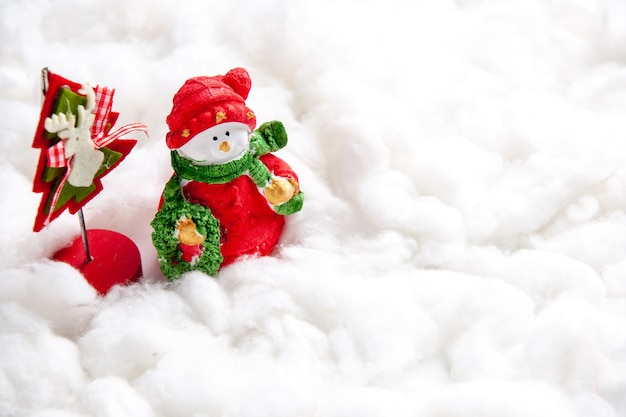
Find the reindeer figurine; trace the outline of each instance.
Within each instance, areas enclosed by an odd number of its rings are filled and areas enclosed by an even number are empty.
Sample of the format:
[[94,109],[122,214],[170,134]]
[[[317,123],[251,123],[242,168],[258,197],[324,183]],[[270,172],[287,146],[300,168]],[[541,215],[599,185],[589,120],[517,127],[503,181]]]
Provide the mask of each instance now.
[[91,138],[91,127],[94,121],[92,111],[95,107],[95,92],[88,84],[83,84],[78,92],[86,96],[87,100],[86,107],[79,105],[77,109],[78,117],[78,124],[74,114],[69,113],[69,117],[63,113],[55,114],[45,119],[44,124],[45,130],[51,133],[56,133],[64,142],[65,157],[70,163],[70,170],[67,181],[75,187],[87,187],[91,185],[94,177],[103,162],[104,154],[96,148]]

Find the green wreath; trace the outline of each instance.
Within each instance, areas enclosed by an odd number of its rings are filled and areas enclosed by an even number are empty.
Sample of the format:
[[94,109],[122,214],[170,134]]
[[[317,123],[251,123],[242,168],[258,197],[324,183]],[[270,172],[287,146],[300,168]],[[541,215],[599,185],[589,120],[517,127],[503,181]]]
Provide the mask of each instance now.
[[[216,274],[223,260],[220,248],[220,224],[208,208],[199,204],[190,203],[184,199],[180,185],[180,178],[175,175],[170,180],[165,187],[164,196],[164,203],[151,223],[153,229],[152,240],[157,251],[160,268],[169,281],[177,280],[183,273],[194,270],[199,270],[211,275]],[[182,252],[179,247],[179,241],[175,233],[177,224],[183,216],[194,221],[197,232],[206,237],[203,243],[203,251],[198,260],[192,264],[181,259]]]

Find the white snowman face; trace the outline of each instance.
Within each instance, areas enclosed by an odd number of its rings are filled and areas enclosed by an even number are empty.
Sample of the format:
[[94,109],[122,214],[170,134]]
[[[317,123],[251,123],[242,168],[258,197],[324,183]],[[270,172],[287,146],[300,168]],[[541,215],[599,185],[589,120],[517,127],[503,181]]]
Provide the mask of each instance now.
[[216,125],[194,136],[188,143],[177,149],[177,152],[183,157],[190,160],[197,165],[204,165],[221,164],[239,159],[249,148],[249,139],[251,132],[246,124],[235,122],[229,122]]

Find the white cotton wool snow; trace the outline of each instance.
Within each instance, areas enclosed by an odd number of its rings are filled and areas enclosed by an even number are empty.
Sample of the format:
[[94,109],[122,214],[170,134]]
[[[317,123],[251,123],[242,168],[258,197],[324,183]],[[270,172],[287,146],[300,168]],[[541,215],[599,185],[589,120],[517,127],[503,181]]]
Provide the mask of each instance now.
[[77,391],[85,384],[86,376],[81,366],[80,356],[75,344],[69,339],[56,335],[49,329],[45,319],[14,302],[12,303],[3,303],[0,309],[0,322],[2,329],[0,336],[0,346],[2,346],[2,361],[0,361],[0,390],[3,400],[0,404],[0,415],[29,415],[33,410],[73,408],[77,397]]
[[93,415],[107,417],[129,416],[146,417],[152,417],[156,415],[149,405],[129,383],[127,380],[115,377],[105,377],[96,379],[86,385],[84,389],[81,393],[79,402],[81,410],[87,415]]
[[73,337],[83,332],[97,309],[96,291],[90,286],[78,272],[66,264],[58,262],[47,262],[47,263],[31,265],[27,270],[9,270],[4,272],[0,281],[0,300],[5,303],[14,303],[23,307],[40,317],[52,331],[62,336]]
[[515,383],[491,380],[476,380],[457,384],[450,384],[438,390],[433,390],[419,400],[421,415],[436,415],[446,417],[459,417],[469,415],[487,417],[496,417],[500,416],[521,417],[531,415],[542,417],[575,417],[574,410],[565,393],[558,389],[545,383],[532,380],[521,380]]
[[566,390],[578,394],[599,389],[612,391],[616,389],[616,383],[611,372],[605,373],[609,368],[619,372],[623,369],[624,361],[616,353],[622,351],[626,345],[626,331],[615,321],[616,316],[596,309],[581,301],[563,299],[552,304],[539,314],[531,332],[525,350],[525,366],[530,376],[556,382]]

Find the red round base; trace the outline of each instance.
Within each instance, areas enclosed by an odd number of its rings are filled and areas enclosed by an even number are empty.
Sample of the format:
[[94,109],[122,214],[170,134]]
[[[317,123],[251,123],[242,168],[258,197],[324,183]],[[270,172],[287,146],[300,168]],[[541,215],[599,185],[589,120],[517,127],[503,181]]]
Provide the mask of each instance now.
[[112,231],[95,229],[87,231],[90,253],[92,258],[91,262],[87,262],[82,237],[78,237],[68,246],[60,250],[53,255],[54,260],[65,262],[79,270],[85,278],[100,294],[104,295],[116,284],[124,284],[138,280],[142,275],[141,260],[139,250],[132,240],[122,234]]

